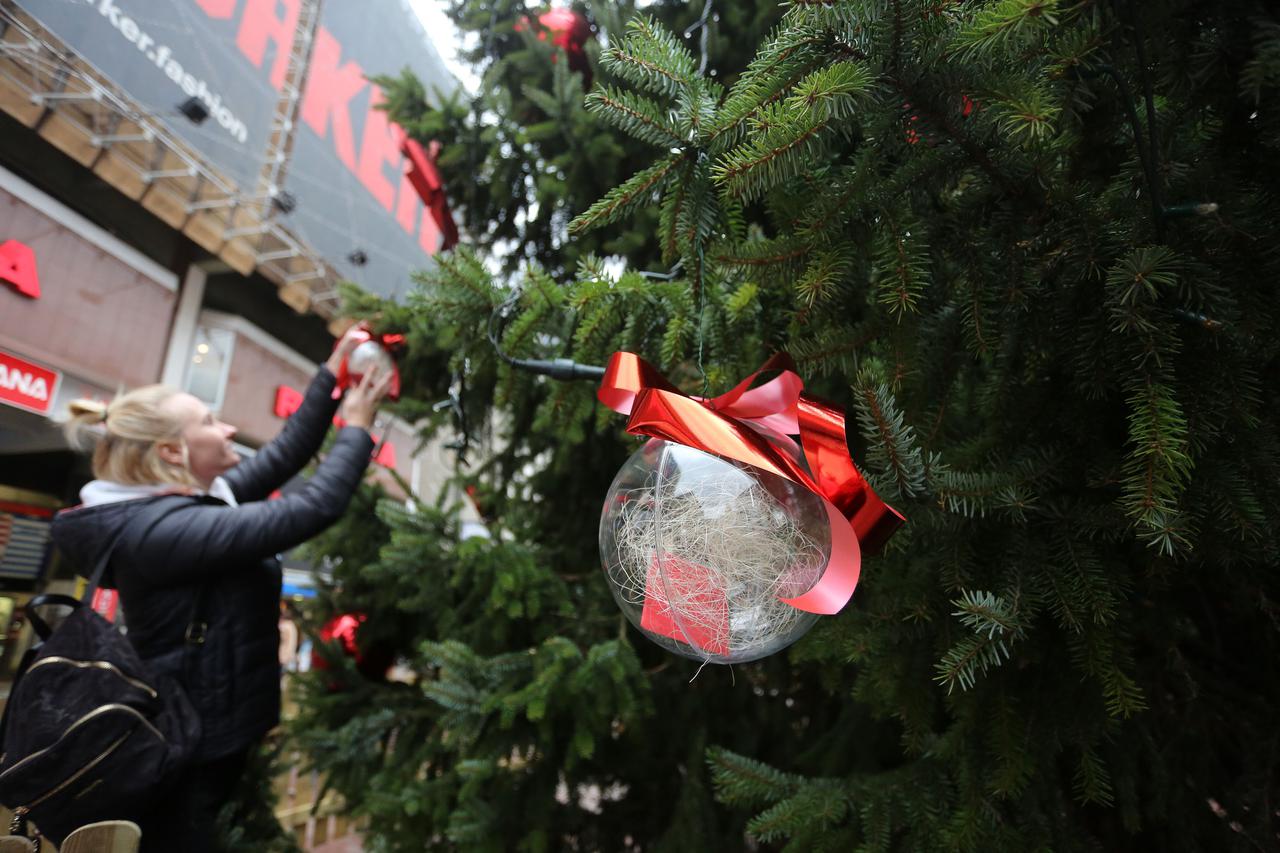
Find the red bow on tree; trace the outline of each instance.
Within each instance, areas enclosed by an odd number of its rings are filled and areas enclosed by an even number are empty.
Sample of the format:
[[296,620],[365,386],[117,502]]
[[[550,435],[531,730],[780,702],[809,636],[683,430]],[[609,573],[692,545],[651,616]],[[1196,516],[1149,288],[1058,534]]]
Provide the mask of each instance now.
[[[627,431],[670,441],[750,465],[800,484],[823,500],[831,525],[832,556],[822,577],[806,593],[783,601],[803,611],[830,615],[839,612],[851,597],[859,577],[861,553],[877,553],[906,519],[877,496],[853,464],[845,440],[845,414],[838,408],[803,393],[803,384],[789,355],[777,354],[728,393],[708,400],[683,394],[651,365],[633,353],[617,352],[612,356],[597,394],[602,403],[629,417]],[[751,424],[782,435],[798,435],[805,462],[780,450]],[[761,373],[779,369],[779,376],[755,389],[750,386]]]

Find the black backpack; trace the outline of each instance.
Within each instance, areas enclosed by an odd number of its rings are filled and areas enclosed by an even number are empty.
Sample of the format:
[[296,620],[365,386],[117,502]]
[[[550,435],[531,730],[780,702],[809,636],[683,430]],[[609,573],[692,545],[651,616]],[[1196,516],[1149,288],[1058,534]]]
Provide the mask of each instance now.
[[[84,603],[92,599],[116,542],[110,544],[91,576],[84,602],[65,595],[40,595],[27,604],[28,618],[42,642],[24,654],[0,723],[0,801],[15,812],[10,834],[25,835],[27,820],[33,820],[42,834],[58,844],[76,827],[102,820],[137,817],[165,784],[186,766],[200,738],[200,720],[180,686],[151,672],[120,631]],[[39,615],[39,608],[51,605],[70,607],[72,612],[53,630]],[[199,595],[187,633],[190,652],[203,640]]]

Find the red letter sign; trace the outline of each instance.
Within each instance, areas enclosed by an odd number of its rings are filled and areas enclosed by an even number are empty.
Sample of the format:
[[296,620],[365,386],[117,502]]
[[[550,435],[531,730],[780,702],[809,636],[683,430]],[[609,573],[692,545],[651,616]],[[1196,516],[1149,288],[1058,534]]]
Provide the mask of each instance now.
[[38,414],[47,415],[50,410],[60,377],[60,373],[0,350],[0,403],[5,403]]
[[19,292],[33,299],[38,299],[41,294],[34,251],[29,247],[15,240],[9,240],[0,245],[0,280],[7,281],[14,285]]
[[341,62],[341,44],[322,26],[318,32],[314,47],[308,81],[299,116],[323,139],[329,136],[328,132],[331,125],[333,144],[339,158],[351,171],[356,171],[355,141],[351,122],[351,102],[367,84],[362,68],[354,61]]
[[277,17],[276,12],[280,3],[275,0],[250,0],[244,11],[237,37],[237,45],[242,53],[257,67],[262,67],[268,41],[274,44],[274,60],[270,75],[271,84],[279,91],[284,83],[288,60],[292,50],[299,14],[300,0],[283,0],[283,17]]

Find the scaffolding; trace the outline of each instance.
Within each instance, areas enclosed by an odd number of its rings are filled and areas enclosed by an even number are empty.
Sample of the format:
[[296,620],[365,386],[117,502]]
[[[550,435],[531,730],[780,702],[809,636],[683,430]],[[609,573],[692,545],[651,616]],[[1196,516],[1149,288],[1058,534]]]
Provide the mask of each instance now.
[[42,138],[246,277],[256,271],[277,286],[280,298],[298,313],[312,312],[334,320],[338,274],[318,253],[279,219],[281,185],[288,165],[307,68],[319,18],[320,0],[303,1],[283,89],[274,113],[266,159],[257,186],[248,192],[83,59],[11,0],[0,0],[0,109],[39,134]]

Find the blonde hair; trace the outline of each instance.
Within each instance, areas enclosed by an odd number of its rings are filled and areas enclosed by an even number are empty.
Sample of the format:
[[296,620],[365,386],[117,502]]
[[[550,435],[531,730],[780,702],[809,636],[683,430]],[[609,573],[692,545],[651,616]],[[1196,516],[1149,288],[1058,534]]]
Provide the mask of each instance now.
[[164,461],[159,454],[159,443],[180,437],[184,424],[179,416],[167,410],[164,404],[180,392],[166,385],[148,385],[117,397],[108,405],[92,400],[76,400],[69,403],[70,417],[64,429],[71,446],[83,450],[93,449],[92,467],[95,478],[131,485],[171,484],[198,488],[198,484],[187,468],[187,451],[185,440],[182,444],[184,465],[180,466]]

